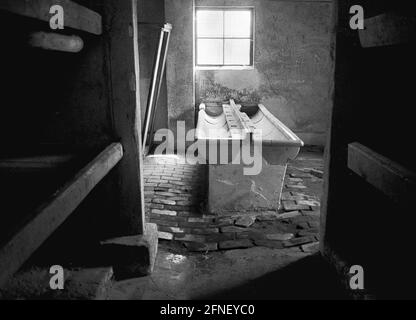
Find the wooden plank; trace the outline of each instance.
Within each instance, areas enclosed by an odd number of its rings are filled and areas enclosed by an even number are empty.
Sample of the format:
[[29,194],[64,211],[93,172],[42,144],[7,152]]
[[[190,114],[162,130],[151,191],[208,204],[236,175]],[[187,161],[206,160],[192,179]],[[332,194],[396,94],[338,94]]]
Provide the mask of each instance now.
[[416,18],[408,16],[408,17],[395,13],[386,13],[371,18],[365,19],[365,30],[359,30],[359,36],[361,44],[364,48],[366,48],[393,45],[407,43],[415,40],[415,34]]
[[237,107],[237,106],[232,98],[230,101],[230,105],[233,111],[233,112],[240,123],[243,131],[245,134],[249,134],[254,132],[255,131],[251,129],[254,127],[251,121],[247,115],[245,113],[244,115],[238,110],[240,110],[239,107],[241,108],[241,106]]
[[58,191],[51,200],[39,207],[32,219],[25,224],[0,250],[0,287],[6,283],[9,277],[15,273],[30,256],[70,215],[96,186],[123,157],[123,149],[121,144],[117,143],[111,145],[107,148],[77,174],[75,178]]
[[144,234],[145,228],[145,216],[143,170],[143,159],[141,134],[142,130],[141,126],[140,85],[139,54],[137,0],[126,1],[114,0],[107,0],[102,2],[105,8],[106,23],[109,27],[108,37],[109,41],[109,77],[112,99],[113,127],[115,135],[120,138],[125,154],[120,164],[116,169],[118,186],[113,195],[119,199],[118,211],[114,213],[114,220],[118,220],[117,227],[112,228],[113,234],[108,237],[117,237]]
[[24,157],[18,158],[14,158],[0,159],[0,169],[15,170],[49,169],[53,169],[59,167],[68,163],[75,159],[76,159],[76,155],[50,155],[46,156]]
[[53,33],[39,32],[35,32],[30,35],[29,45],[36,48],[40,48],[46,50],[60,51],[63,52],[76,53],[80,52],[83,48],[84,44],[83,40],[79,37],[74,35],[70,36]]
[[246,132],[250,133],[254,133],[255,129],[256,129],[254,125],[251,120],[246,113],[242,112],[239,112],[240,117],[242,121],[247,129],[248,130]]
[[0,3],[0,10],[5,10],[16,14],[49,22],[53,15],[50,12],[50,8],[55,5],[61,5],[64,10],[64,26],[98,35],[102,34],[102,20],[101,15],[91,10],[72,1],[68,0],[2,0]]
[[243,128],[240,122],[236,116],[232,107],[229,105],[224,104],[223,107],[224,114],[225,116],[229,131],[231,135],[232,139],[242,139]]
[[394,201],[403,204],[410,203],[416,195],[416,174],[413,172],[366,147],[358,143],[353,143],[348,145],[348,167],[354,172]]

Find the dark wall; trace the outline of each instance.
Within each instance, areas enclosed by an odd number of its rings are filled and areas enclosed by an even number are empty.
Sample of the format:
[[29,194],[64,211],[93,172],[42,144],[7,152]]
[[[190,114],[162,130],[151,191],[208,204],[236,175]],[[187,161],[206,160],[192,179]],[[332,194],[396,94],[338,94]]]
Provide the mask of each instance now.
[[165,0],[166,20],[173,25],[170,49],[168,54],[167,69],[167,82],[169,127],[176,135],[177,121],[185,121],[187,131],[195,127],[194,120],[195,116],[194,112],[195,106],[193,49],[193,0]]
[[[0,76],[2,100],[1,105],[2,115],[0,119],[0,142],[10,150],[27,150],[42,143],[64,145],[73,147],[92,148],[103,148],[111,139],[111,114],[109,88],[106,76],[108,71],[105,60],[106,49],[102,38],[81,32],[77,33],[84,39],[84,49],[77,54],[50,51],[30,48],[28,44],[29,35],[33,30],[51,32],[46,23],[40,22],[1,12],[0,23],[0,34],[6,45],[2,46],[0,66],[2,71]],[[73,34],[72,30],[66,29],[62,33]]]
[[14,231],[31,217],[34,210],[57,191],[91,160],[112,142],[122,142],[124,151],[123,158],[113,171],[96,187],[72,216],[81,216],[82,224],[71,230],[67,242],[76,232],[79,243],[85,238],[103,239],[128,234],[139,234],[142,227],[139,177],[139,143],[133,141],[136,115],[136,94],[131,86],[130,76],[135,72],[133,42],[128,26],[132,19],[131,2],[84,0],[78,2],[102,15],[103,33],[98,36],[69,28],[55,33],[76,35],[84,39],[84,49],[78,53],[65,53],[32,48],[27,44],[30,33],[36,31],[52,32],[48,23],[0,11],[0,35],[4,41],[0,51],[0,91],[1,95],[0,138],[1,146],[0,159],[4,157],[73,154],[76,160],[55,170],[40,170],[34,174],[24,169],[19,175],[6,169],[0,173],[0,201],[4,204],[0,218],[2,233]]
[[[349,28],[349,9],[357,1],[339,1],[339,7],[336,58],[335,95],[334,106],[331,118],[331,140],[327,160],[329,175],[326,182],[327,190],[324,202],[322,225],[323,253],[346,273],[351,265],[358,264],[364,266],[366,290],[380,298],[416,297],[413,289],[415,285],[413,247],[413,226],[416,221],[413,209],[406,205],[394,203],[347,168],[348,150],[348,143],[358,142],[391,159],[411,169],[415,170],[416,156],[408,150],[413,144],[413,108],[412,79],[416,71],[415,50],[415,43],[399,43],[394,45],[368,48],[362,48],[358,33]],[[415,11],[405,7],[403,2],[379,1],[358,1],[364,8],[367,18],[388,12],[401,11],[406,15],[414,15]]]

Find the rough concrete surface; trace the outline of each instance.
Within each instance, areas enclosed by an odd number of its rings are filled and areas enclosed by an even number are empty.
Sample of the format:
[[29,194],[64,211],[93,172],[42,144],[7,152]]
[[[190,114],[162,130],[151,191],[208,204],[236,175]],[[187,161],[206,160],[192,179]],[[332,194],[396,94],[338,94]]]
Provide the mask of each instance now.
[[124,278],[129,278],[146,275],[150,274],[153,270],[157,253],[158,245],[158,234],[157,225],[149,223],[146,226],[144,235],[130,236],[108,240],[101,242],[102,248],[102,253],[105,262],[114,267],[115,276],[119,279]]
[[159,253],[155,270],[152,276],[119,282],[114,285],[110,296],[111,299],[175,300],[184,299],[279,299],[302,298],[318,299],[329,298],[346,298],[331,269],[317,256],[302,252],[298,248],[286,249],[275,249],[256,247],[247,249],[218,252],[214,252],[207,254],[195,254],[171,252],[162,249]]
[[104,267],[100,268],[86,268],[69,270],[67,269],[64,270],[64,290],[52,290],[50,286],[50,281],[52,276],[47,269],[41,268],[33,268],[19,272],[11,279],[0,295],[2,299],[19,300],[88,300],[106,300],[108,297],[108,293],[112,285],[113,271],[112,267]]
[[263,164],[262,170],[260,174],[253,176],[245,176],[243,173],[243,165],[210,165],[208,169],[209,171],[208,194],[208,209],[210,213],[216,214],[220,214],[225,211],[237,212],[242,210],[246,211],[253,210],[278,210],[280,203],[280,195],[282,188],[286,169],[285,166],[268,165]]

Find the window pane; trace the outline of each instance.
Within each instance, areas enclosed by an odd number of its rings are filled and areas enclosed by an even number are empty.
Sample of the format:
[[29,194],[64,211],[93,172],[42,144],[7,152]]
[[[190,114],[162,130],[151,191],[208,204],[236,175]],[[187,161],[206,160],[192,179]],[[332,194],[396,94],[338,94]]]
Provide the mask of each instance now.
[[197,39],[197,64],[202,65],[223,65],[223,39]]
[[251,38],[251,10],[239,10],[237,11],[225,11],[225,37]]
[[250,65],[251,49],[251,41],[248,39],[225,39],[225,46],[224,61],[226,65]]
[[223,37],[223,16],[224,12],[219,10],[215,11],[201,10],[197,10],[197,37]]

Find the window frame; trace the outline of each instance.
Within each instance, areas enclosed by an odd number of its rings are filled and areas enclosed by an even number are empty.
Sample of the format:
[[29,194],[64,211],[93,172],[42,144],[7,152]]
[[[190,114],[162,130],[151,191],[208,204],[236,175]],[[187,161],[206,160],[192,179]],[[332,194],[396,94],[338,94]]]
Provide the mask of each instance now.
[[[254,69],[255,36],[255,7],[251,6],[196,6],[194,13],[194,47],[195,59],[194,66],[196,70],[250,70]],[[197,22],[197,11],[251,11],[251,24],[250,29],[251,33],[249,38],[229,37],[225,37],[225,34],[221,37],[198,37]],[[223,39],[223,57],[225,53],[225,40],[230,39],[246,39],[250,40],[250,62],[248,65],[236,64],[225,64],[223,58],[223,64],[217,64],[219,65],[211,64],[198,64],[198,39]],[[225,32],[225,29],[222,31]]]

